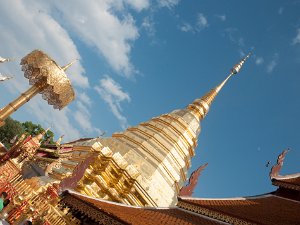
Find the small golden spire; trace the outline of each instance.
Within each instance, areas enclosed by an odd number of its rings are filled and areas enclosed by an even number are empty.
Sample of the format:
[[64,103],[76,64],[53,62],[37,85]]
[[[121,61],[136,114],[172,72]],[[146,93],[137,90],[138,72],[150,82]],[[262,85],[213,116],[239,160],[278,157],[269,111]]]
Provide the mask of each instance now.
[[50,127],[48,128],[42,132],[38,134],[35,138],[40,141],[41,139],[42,141],[42,139],[46,133],[50,130]]
[[68,64],[62,67],[61,67],[63,71],[65,71],[79,59],[76,59],[74,60]]
[[214,100],[217,95],[223,87],[232,76],[237,74],[241,69],[246,60],[249,58],[252,53],[251,51],[250,53],[241,60],[238,64],[234,65],[232,69],[231,68],[230,73],[224,81],[213,89],[209,91],[209,92],[199,99],[196,99],[193,103],[188,106],[189,109],[196,114],[198,119],[200,120],[204,118],[208,112],[210,106]]
[[0,81],[3,81],[8,80],[13,78],[13,76],[3,75],[0,73]]
[[0,56],[0,63],[9,62],[14,60],[14,58],[4,58]]

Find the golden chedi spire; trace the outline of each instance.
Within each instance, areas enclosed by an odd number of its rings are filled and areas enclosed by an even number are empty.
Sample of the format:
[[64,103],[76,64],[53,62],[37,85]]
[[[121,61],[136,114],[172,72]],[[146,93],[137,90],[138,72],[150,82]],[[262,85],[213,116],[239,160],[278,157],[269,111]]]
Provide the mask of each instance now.
[[188,107],[196,116],[199,120],[202,120],[207,114],[212,103],[217,95],[221,90],[230,78],[238,73],[241,69],[246,60],[249,58],[252,53],[251,51],[250,53],[241,60],[238,64],[234,65],[232,69],[231,68],[230,73],[225,80],[213,89],[212,89],[207,93],[199,99],[197,99],[191,104]]
[[[95,197],[133,205],[147,205],[167,207],[172,206],[176,204],[179,191],[184,184],[187,178],[188,170],[191,165],[191,159],[195,154],[195,149],[197,145],[197,140],[201,129],[200,122],[206,115],[213,100],[231,76],[239,72],[248,55],[239,63],[233,67],[229,76],[219,85],[201,98],[196,100],[186,108],[172,111],[171,113],[163,114],[148,121],[127,129],[123,132],[115,133],[110,138],[97,138],[87,141],[77,142],[74,147],[80,149],[84,147],[90,146],[91,151],[98,150],[97,156],[87,169],[83,168],[84,174],[75,190],[83,194]],[[78,155],[84,154],[82,149],[81,151]],[[78,159],[74,155],[74,160]]]

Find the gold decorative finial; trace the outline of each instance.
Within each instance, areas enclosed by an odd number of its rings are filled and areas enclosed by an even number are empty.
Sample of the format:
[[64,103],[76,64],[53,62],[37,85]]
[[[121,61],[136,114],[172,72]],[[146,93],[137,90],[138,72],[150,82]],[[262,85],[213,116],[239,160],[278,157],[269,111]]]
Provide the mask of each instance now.
[[241,69],[246,60],[251,56],[252,52],[249,52],[248,55],[245,56],[238,64],[234,65],[232,69],[230,71],[233,75],[237,74]]
[[0,63],[2,63],[12,61],[15,59],[13,58],[4,58],[0,56]]
[[13,78],[13,76],[2,75],[0,72],[0,82],[3,81],[8,80]]
[[79,60],[77,59],[74,60],[68,64],[62,67],[61,67],[63,71],[65,71],[72,65],[77,61]]
[[35,138],[40,141],[41,139],[42,141],[42,139],[46,133],[50,130],[50,127],[47,128],[47,129],[38,134]]
[[191,104],[188,107],[196,116],[199,120],[202,120],[207,114],[212,103],[217,95],[230,78],[234,75],[238,73],[241,69],[246,60],[249,58],[252,53],[251,51],[250,53],[241,60],[238,64],[234,65],[232,69],[231,68],[230,73],[224,81],[213,89],[209,91],[209,92],[199,99],[197,99]]

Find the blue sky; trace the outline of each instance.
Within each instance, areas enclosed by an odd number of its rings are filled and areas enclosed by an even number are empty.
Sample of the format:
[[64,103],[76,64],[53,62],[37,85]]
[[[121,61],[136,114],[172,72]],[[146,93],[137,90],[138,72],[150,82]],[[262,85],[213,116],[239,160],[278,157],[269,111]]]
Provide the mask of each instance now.
[[15,79],[0,84],[1,92],[0,105],[4,106],[29,87],[20,70],[19,60],[33,49],[43,49],[62,66],[75,58],[80,58],[79,62],[67,71],[77,94],[77,99],[61,111],[54,110],[38,96],[12,116],[21,121],[30,120],[40,123],[45,127],[51,126],[57,137],[64,133],[67,140],[83,137],[99,136],[104,130],[107,136],[156,116],[185,106],[214,87],[224,79],[232,66],[236,63],[249,51],[254,49],[254,54],[246,63],[240,74],[232,79],[218,96],[208,115],[203,122],[196,156],[193,160],[192,170],[205,163],[209,164],[202,174],[194,196],[203,197],[224,197],[254,195],[274,190],[268,177],[269,169],[264,166],[269,159],[272,165],[281,151],[288,147],[292,149],[287,156],[282,174],[299,172],[300,148],[300,104],[299,100],[300,74],[300,1],[261,1],[169,0],[130,0],[76,1],[60,3],[60,1],[38,2],[32,0],[7,2],[0,0],[0,56],[5,57],[15,57],[16,61],[0,65],[0,73],[14,75]]

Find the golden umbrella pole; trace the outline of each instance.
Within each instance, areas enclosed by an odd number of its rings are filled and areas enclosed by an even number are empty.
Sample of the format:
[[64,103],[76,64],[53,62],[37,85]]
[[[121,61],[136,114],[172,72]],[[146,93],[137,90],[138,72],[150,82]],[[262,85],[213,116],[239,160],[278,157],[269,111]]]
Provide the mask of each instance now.
[[64,71],[73,63],[68,64],[67,66],[61,67],[45,53],[39,50],[35,50],[30,53],[21,60],[22,70],[24,72],[24,76],[29,79],[29,83],[33,86],[23,93],[16,99],[0,110],[0,127],[4,125],[4,120],[17,110],[28,101],[37,94],[41,92],[43,99],[47,100],[48,104],[52,105],[56,109],[61,109],[70,103],[75,98],[75,94],[70,82],[66,75]]
[[23,93],[16,99],[3,108],[0,112],[0,127],[4,125],[4,120],[6,119],[12,114],[16,111],[23,105],[42,90],[42,85],[38,86],[39,85],[34,85],[25,92]]

